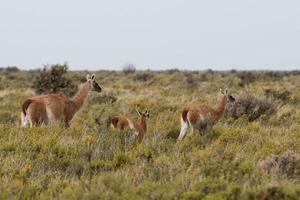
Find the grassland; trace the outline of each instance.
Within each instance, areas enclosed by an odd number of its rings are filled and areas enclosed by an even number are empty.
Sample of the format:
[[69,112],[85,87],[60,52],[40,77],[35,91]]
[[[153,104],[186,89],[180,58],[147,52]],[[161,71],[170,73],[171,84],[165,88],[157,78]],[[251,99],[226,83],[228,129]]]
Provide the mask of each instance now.
[[[44,126],[32,129],[19,127],[20,109],[23,100],[33,95],[32,83],[37,73],[31,72],[1,72],[0,87],[0,199],[7,199],[300,199],[300,73],[252,72],[185,72],[171,70],[163,72],[138,72],[130,74],[119,72],[96,72],[96,78],[103,88],[103,93],[92,93],[82,110],[75,117],[70,128],[66,129],[60,124],[50,127]],[[180,142],[176,140],[180,129],[179,116],[182,109],[189,105],[213,105],[218,101],[220,87],[227,87],[237,99],[244,99],[249,108],[242,114],[233,114],[227,111],[225,116],[209,131],[202,135],[198,134],[189,135]],[[111,131],[107,125],[111,116],[122,113],[137,119],[136,107],[149,110],[148,132],[142,144],[137,143],[130,130],[124,131]],[[86,72],[70,72],[66,75],[77,84],[84,80]],[[272,108],[260,111],[259,105],[255,103],[255,99]]]

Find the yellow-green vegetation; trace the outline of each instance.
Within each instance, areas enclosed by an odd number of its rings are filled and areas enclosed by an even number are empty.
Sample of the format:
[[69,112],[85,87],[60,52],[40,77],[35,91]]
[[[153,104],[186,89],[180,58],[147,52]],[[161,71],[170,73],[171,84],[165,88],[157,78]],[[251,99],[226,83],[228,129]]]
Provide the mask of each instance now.
[[[7,199],[169,199],[300,199],[300,73],[268,72],[182,72],[175,70],[160,72],[137,72],[133,73],[113,72],[96,72],[96,78],[103,88],[103,93],[92,93],[82,110],[75,116],[70,128],[66,129],[61,123],[51,127],[23,128],[19,126],[22,100],[35,94],[32,83],[38,72],[6,71],[1,72],[0,89],[0,198]],[[219,87],[227,87],[237,100],[237,108],[229,107],[224,116],[214,127],[201,135],[196,133],[187,135],[181,142],[177,141],[180,128],[179,114],[185,106],[205,104],[213,106],[219,98]],[[138,120],[135,108],[149,109],[148,131],[142,143],[138,143],[131,130],[121,131],[111,130],[108,126],[111,116],[118,114],[126,114]],[[68,72],[67,76],[76,86],[83,82],[87,72]]]

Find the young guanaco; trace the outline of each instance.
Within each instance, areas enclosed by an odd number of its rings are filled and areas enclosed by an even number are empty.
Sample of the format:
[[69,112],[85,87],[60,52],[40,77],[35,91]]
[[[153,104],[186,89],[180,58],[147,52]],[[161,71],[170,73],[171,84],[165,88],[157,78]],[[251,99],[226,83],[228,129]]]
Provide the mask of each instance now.
[[215,106],[216,107],[201,106],[185,108],[182,112],[180,118],[181,124],[181,128],[178,140],[182,140],[186,134],[189,127],[193,128],[191,129],[193,133],[195,128],[196,129],[200,132],[201,130],[210,128],[211,127],[216,123],[217,123],[222,116],[224,112],[227,101],[234,102],[235,98],[231,95],[229,93],[227,89],[224,92],[221,88],[220,91],[222,95],[222,96],[220,100]]
[[143,142],[142,141],[147,131],[147,125],[146,121],[148,117],[149,119],[149,112],[146,110],[145,112],[141,112],[138,110],[136,110],[138,114],[140,117],[140,122],[138,122],[124,115],[120,115],[112,117],[110,126],[114,129],[118,129],[122,130],[128,128],[133,129],[135,130],[135,134],[138,136],[139,142]]
[[74,97],[69,98],[62,94],[52,94],[37,96],[32,97],[25,100],[22,105],[21,122],[21,126],[26,126],[30,125],[30,127],[35,126],[39,126],[43,124],[49,125],[56,121],[62,121],[68,128],[70,122],[76,113],[83,105],[88,96],[89,92],[92,91],[101,92],[102,88],[95,80],[95,74],[91,75],[93,76],[87,75],[87,80],[82,86],[80,90],[76,93]]

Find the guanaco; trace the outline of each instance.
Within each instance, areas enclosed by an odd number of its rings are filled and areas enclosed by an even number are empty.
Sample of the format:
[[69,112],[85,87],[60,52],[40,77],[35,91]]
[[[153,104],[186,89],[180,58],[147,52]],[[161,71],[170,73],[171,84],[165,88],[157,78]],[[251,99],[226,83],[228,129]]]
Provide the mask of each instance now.
[[76,113],[83,105],[88,96],[89,92],[92,91],[101,92],[102,88],[95,80],[95,74],[91,75],[93,76],[87,75],[87,81],[83,84],[77,93],[71,99],[62,94],[52,94],[36,96],[29,98],[24,101],[22,105],[21,122],[21,126],[28,126],[32,127],[35,126],[39,126],[42,124],[49,125],[56,121],[60,121],[64,123],[66,127],[69,127],[69,123],[73,118]]
[[147,126],[146,119],[150,117],[149,112],[146,110],[145,112],[141,112],[138,110],[136,110],[141,119],[140,122],[138,122],[124,115],[120,115],[112,117],[110,126],[114,129],[118,129],[122,130],[127,128],[134,129],[135,131],[135,135],[137,135],[140,143],[143,139],[147,130]]
[[224,112],[227,101],[231,102],[235,102],[235,98],[231,95],[229,93],[227,89],[224,92],[221,88],[220,91],[222,95],[222,97],[220,100],[215,106],[216,107],[201,106],[185,108],[182,112],[180,118],[181,124],[181,128],[178,140],[182,140],[186,134],[189,127],[193,128],[192,129],[192,134],[194,131],[194,129],[198,130],[200,133],[202,130],[206,130],[210,128],[216,123],[217,123],[222,116]]

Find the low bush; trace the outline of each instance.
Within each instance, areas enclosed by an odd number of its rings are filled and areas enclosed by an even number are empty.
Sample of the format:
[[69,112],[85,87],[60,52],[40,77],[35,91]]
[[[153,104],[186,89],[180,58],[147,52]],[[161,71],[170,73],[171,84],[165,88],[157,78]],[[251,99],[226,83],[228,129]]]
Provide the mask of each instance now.
[[276,81],[280,80],[285,76],[286,76],[290,74],[289,72],[269,71],[241,71],[233,73],[240,79],[240,81],[239,85],[242,87],[246,86],[257,81]]
[[153,78],[153,74],[148,72],[145,72],[141,73],[137,73],[133,78],[134,81],[138,81],[145,82],[151,80]]
[[122,67],[122,69],[123,73],[126,74],[130,74],[135,73],[136,69],[135,65],[130,63],[126,64]]
[[250,84],[251,83],[255,82],[258,79],[253,72],[239,72],[235,74],[237,75],[236,76],[240,79],[240,81],[239,85],[243,87]]
[[263,97],[257,97],[250,93],[243,92],[236,98],[236,102],[232,104],[227,104],[224,115],[227,117],[231,117],[236,119],[242,117],[240,116],[245,116],[247,117],[249,121],[253,121],[257,119],[261,116],[265,114],[272,114],[275,110],[275,106],[274,102],[270,99]]
[[180,70],[176,68],[171,68],[173,69],[169,69],[165,71],[167,74],[172,74],[181,72],[180,71]]
[[280,91],[272,89],[267,89],[265,90],[265,94],[267,97],[271,97],[275,99],[282,100],[284,102],[288,101],[290,98],[291,92],[287,91],[289,90]]
[[196,87],[199,83],[199,79],[198,79],[193,76],[194,75],[189,73],[184,75],[186,76],[183,78],[183,82],[184,82],[193,87]]
[[9,67],[5,68],[5,71],[8,72],[14,73],[15,72],[19,72],[20,70],[18,67],[14,66],[7,66]]
[[258,164],[264,171],[273,175],[281,176],[284,175],[290,178],[300,178],[300,155],[288,150],[279,155],[271,155],[265,159],[258,162]]

